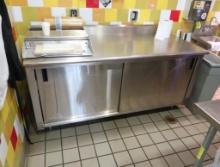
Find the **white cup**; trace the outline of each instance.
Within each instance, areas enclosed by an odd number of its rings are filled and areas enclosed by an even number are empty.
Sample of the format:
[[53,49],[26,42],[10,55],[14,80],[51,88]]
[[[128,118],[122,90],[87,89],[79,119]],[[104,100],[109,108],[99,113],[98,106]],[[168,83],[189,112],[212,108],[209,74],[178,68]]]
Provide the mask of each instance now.
[[48,22],[43,22],[42,25],[42,29],[43,33],[45,36],[49,36],[50,34],[50,23]]

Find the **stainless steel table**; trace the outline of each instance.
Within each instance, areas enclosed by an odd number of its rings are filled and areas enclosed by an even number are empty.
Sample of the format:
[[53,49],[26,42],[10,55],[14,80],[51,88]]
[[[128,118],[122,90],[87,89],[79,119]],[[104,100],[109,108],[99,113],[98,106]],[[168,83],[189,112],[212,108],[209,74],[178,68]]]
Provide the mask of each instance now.
[[211,144],[214,138],[217,131],[218,130],[220,130],[220,100],[215,100],[217,101],[211,101],[195,103],[195,109],[209,122],[210,122],[211,125],[205,138],[198,152],[196,157],[197,159],[195,163],[195,167],[201,167],[202,165],[202,163],[207,152],[209,147]]

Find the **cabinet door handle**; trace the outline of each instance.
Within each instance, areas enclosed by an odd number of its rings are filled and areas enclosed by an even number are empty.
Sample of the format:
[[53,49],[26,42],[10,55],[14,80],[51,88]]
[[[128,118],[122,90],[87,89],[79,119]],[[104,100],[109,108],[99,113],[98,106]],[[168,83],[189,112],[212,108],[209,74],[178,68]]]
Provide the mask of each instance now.
[[47,82],[48,80],[48,78],[47,69],[43,69],[41,70],[42,74],[42,77],[44,82]]
[[195,58],[194,57],[191,61],[189,69],[192,70],[195,64],[197,59]]

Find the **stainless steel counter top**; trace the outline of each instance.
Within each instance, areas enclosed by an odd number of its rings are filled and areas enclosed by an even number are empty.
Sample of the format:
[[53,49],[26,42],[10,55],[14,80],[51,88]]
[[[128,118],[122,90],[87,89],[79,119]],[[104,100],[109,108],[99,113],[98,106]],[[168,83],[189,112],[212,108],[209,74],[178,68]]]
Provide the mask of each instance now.
[[218,100],[214,101],[200,102],[195,104],[195,109],[205,118],[209,121],[212,125],[213,126],[219,130],[220,130],[220,111],[219,113],[220,109],[220,100]]
[[[174,37],[163,41],[153,39],[156,28],[155,26],[89,26],[85,28],[89,36],[93,52],[93,55],[89,57],[69,57],[51,58],[23,59],[23,65],[28,67],[33,66],[47,66],[61,64],[90,62],[113,61],[128,61],[136,59],[157,59],[179,57],[183,56],[198,55],[206,55],[207,51],[194,44],[183,41],[177,41]],[[23,54],[29,54],[24,51]]]

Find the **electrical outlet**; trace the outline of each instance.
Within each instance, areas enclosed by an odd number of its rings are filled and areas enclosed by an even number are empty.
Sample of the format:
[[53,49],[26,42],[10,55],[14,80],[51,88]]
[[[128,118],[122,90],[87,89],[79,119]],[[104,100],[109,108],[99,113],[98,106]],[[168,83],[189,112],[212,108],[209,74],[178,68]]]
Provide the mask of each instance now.
[[135,22],[139,20],[140,10],[138,9],[131,9],[130,11],[129,9],[128,20],[130,22]]
[[70,12],[70,16],[73,17],[78,17],[78,10],[76,9],[71,9]]

